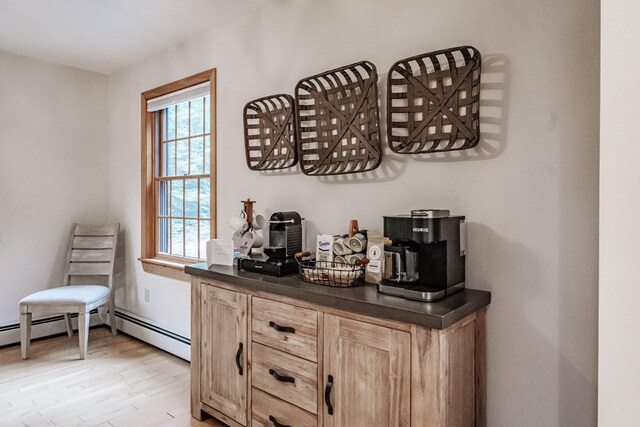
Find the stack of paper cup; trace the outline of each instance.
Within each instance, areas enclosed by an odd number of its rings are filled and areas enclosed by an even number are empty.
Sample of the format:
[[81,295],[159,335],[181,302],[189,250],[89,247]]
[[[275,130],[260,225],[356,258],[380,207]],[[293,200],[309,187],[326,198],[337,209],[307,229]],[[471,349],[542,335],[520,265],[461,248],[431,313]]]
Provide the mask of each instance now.
[[339,263],[354,264],[359,260],[365,258],[365,253],[367,246],[367,242],[366,235],[361,231],[350,237],[346,235],[340,236],[334,236],[332,247],[333,255],[334,253],[333,261]]
[[367,240],[364,234],[359,232],[348,239],[347,244],[350,249],[355,253],[361,253],[366,251],[367,245]]
[[338,256],[344,256],[352,254],[353,250],[349,247],[348,242],[348,237],[339,237],[335,239],[332,246],[334,254]]

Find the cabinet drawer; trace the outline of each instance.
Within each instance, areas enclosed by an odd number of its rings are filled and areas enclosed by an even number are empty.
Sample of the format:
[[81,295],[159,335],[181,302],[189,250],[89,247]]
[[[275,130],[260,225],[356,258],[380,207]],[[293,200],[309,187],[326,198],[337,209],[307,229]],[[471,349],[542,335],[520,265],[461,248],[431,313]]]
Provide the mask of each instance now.
[[295,427],[317,427],[317,417],[297,407],[272,396],[258,389],[252,388],[252,427],[272,427],[280,425]]
[[317,311],[294,306],[261,298],[254,297],[252,301],[252,340],[312,361],[317,362],[317,341],[318,315]]
[[317,414],[317,364],[259,344],[255,342],[252,347],[252,385],[314,414]]

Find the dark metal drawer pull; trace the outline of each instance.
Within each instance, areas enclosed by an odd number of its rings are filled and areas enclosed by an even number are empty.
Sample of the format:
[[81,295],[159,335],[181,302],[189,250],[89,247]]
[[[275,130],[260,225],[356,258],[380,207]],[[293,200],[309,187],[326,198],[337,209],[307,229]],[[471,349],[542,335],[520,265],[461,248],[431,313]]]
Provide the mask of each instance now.
[[271,415],[269,415],[269,420],[273,423],[274,427],[292,427],[289,425],[287,425],[279,423],[276,418]]
[[277,331],[286,333],[290,333],[294,334],[295,332],[295,328],[286,326],[281,326],[276,323],[270,320],[269,325],[269,326]]
[[295,384],[295,378],[287,375],[284,375],[280,374],[273,369],[269,369],[269,374],[275,378],[277,380],[283,382],[289,382]]
[[331,392],[333,385],[333,377],[332,375],[328,375],[327,384],[325,390],[325,402],[327,406],[329,415],[333,415],[334,410],[330,400],[331,396]]
[[242,341],[239,345],[236,355],[236,363],[239,373],[239,375],[243,376],[243,369],[240,362],[240,358],[243,351],[243,345]]

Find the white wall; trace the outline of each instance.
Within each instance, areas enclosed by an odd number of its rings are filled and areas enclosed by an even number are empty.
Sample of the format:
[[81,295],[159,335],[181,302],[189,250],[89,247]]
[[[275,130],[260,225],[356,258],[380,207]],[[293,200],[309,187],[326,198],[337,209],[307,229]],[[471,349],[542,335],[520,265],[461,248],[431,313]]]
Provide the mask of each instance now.
[[[371,0],[270,1],[230,23],[109,76],[110,147],[110,210],[112,217],[127,225],[128,285],[116,295],[119,306],[187,336],[189,332],[189,285],[143,273],[140,266],[140,93],[144,91],[212,67],[218,68],[218,170],[220,237],[230,237],[227,219],[241,208],[240,201],[250,195],[259,211],[297,210],[309,220],[309,236],[319,231],[333,233],[345,231],[349,218],[358,218],[363,228],[382,228],[381,215],[407,212],[413,208],[447,208],[466,215],[469,223],[468,287],[493,291],[493,301],[488,314],[488,424],[492,426],[525,425],[595,425],[596,419],[598,136],[599,18],[597,0],[554,2],[460,0],[456,2]],[[473,44],[483,54],[482,119],[483,139],[477,150],[437,156],[397,156],[386,151],[382,166],[372,174],[317,179],[296,173],[258,173],[247,170],[243,153],[242,108],[250,99],[281,92],[291,93],[299,78],[367,58],[377,65],[384,97],[386,71],[396,59],[460,44]],[[143,288],[150,288],[151,303],[142,303]]]
[[[69,233],[72,222],[101,222],[107,220],[107,166],[105,160],[107,153],[107,76],[15,55],[0,51],[0,326],[18,323],[19,317],[18,301],[30,293],[47,288],[61,285]],[[33,334],[37,336],[41,327],[36,325]]]
[[638,214],[640,210],[640,194],[638,187],[640,172],[637,162],[640,157],[640,147],[635,131],[640,110],[637,102],[640,92],[637,81],[640,74],[640,59],[635,53],[640,51],[640,35],[636,19],[640,14],[640,4],[632,1],[602,3],[601,81],[600,214],[600,276],[599,299],[599,377],[598,408],[599,424],[603,427],[616,426],[639,426],[640,421],[640,336],[637,331],[640,323],[640,311],[637,304],[640,299],[640,276],[638,272],[640,229]]

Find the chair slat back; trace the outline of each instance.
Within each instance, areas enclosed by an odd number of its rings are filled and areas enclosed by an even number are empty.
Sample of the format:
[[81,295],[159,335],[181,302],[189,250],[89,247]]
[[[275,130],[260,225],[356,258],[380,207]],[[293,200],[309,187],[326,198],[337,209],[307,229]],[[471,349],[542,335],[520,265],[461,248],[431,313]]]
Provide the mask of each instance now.
[[113,236],[114,227],[118,224],[93,225],[87,224],[76,224],[76,234],[80,236]]
[[111,248],[107,248],[105,249],[72,249],[70,262],[107,262],[111,260]]
[[69,268],[69,275],[81,275],[85,276],[90,275],[109,275],[111,272],[111,267],[109,262],[71,262]]
[[73,249],[111,249],[114,245],[114,236],[93,236],[75,235],[73,242]]
[[71,234],[65,274],[65,285],[70,285],[72,276],[108,276],[108,285],[111,289],[113,282],[115,259],[119,229],[119,224],[101,225],[77,224],[73,224]]

